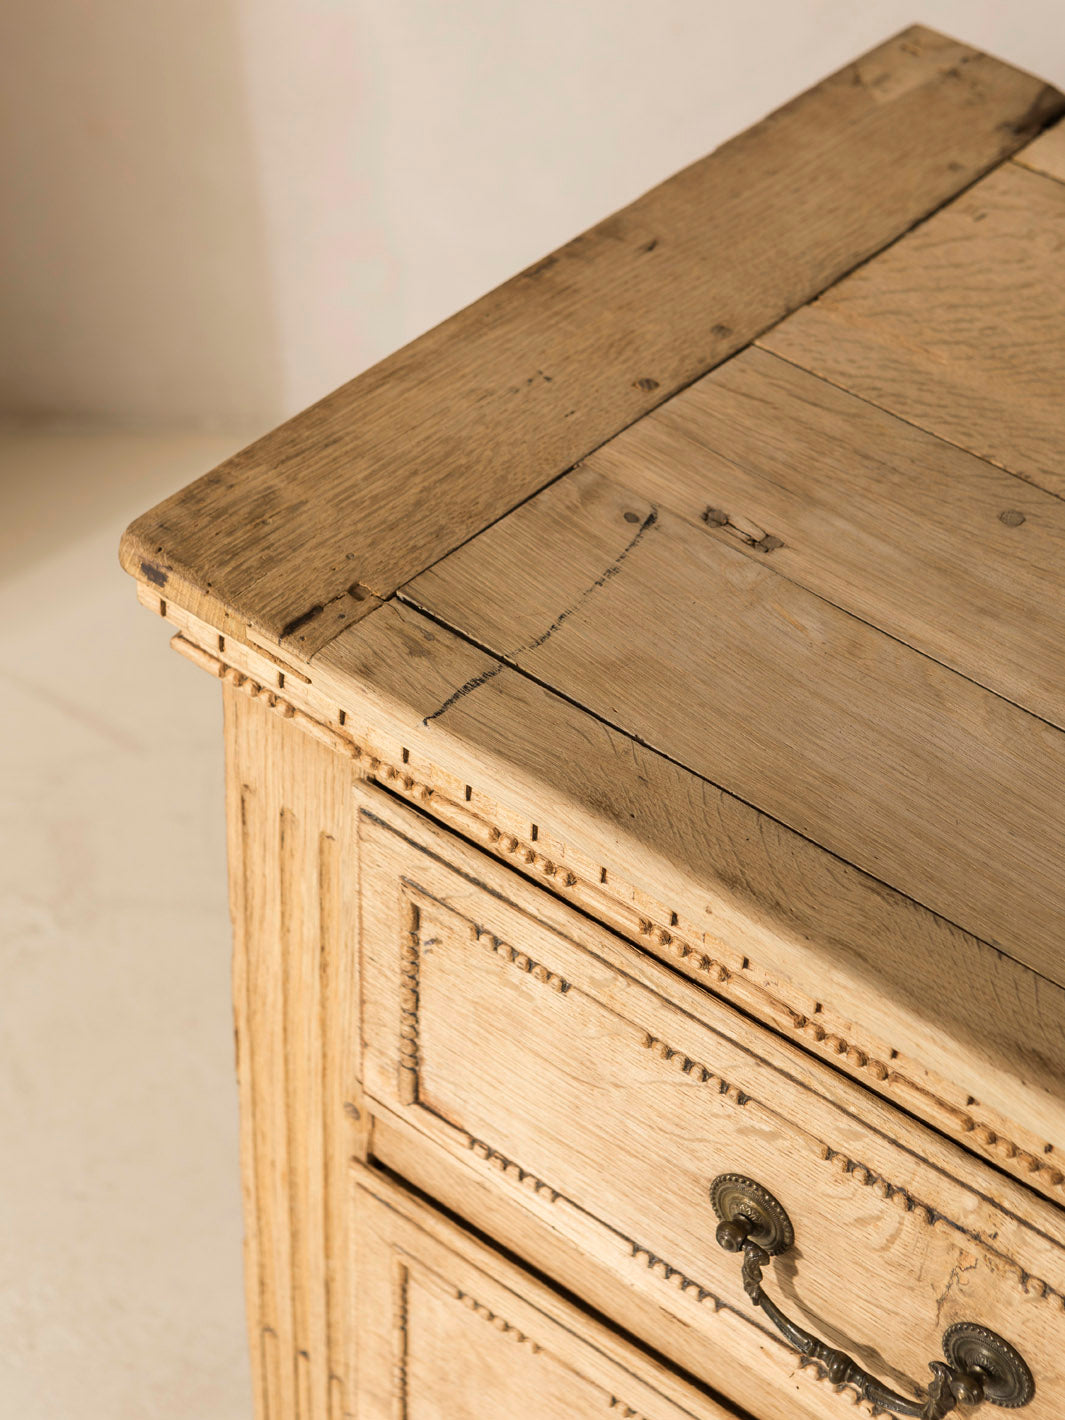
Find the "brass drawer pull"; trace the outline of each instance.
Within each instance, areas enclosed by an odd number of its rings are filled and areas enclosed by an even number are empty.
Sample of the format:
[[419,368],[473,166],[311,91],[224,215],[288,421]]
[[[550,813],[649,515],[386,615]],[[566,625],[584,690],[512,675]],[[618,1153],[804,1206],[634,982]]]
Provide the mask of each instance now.
[[762,1290],[762,1273],[771,1256],[786,1253],[794,1243],[794,1230],[785,1209],[765,1188],[740,1174],[722,1174],[713,1181],[709,1195],[720,1222],[715,1237],[724,1250],[743,1253],[742,1274],[745,1292],[799,1352],[824,1366],[829,1380],[836,1385],[849,1384],[876,1408],[926,1420],[939,1420],[961,1404],[976,1405],[983,1401],[1015,1409],[1028,1403],[1034,1394],[1034,1382],[1027,1364],[1010,1344],[987,1328],[968,1322],[955,1323],[945,1331],[942,1338],[945,1361],[929,1362],[933,1377],[925,1400],[909,1398],[888,1389],[843,1352],[832,1348],[790,1320]]

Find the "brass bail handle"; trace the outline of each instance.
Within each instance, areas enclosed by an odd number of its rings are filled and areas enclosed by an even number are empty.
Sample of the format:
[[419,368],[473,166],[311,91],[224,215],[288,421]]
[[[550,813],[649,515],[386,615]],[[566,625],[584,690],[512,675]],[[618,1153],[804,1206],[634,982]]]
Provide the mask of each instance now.
[[950,1326],[941,1337],[945,1361],[930,1361],[933,1377],[924,1400],[904,1396],[883,1385],[847,1354],[829,1346],[788,1318],[762,1288],[762,1272],[772,1256],[786,1253],[794,1244],[793,1225],[781,1204],[757,1182],[738,1174],[722,1174],[712,1181],[710,1199],[720,1221],[715,1238],[723,1249],[742,1254],[742,1280],[749,1300],[764,1312],[793,1347],[822,1366],[833,1385],[848,1385],[877,1409],[927,1420],[940,1420],[961,1404],[974,1406],[984,1402],[1010,1408],[1025,1406],[1036,1391],[1030,1370],[1015,1348],[994,1332],[975,1323],[963,1322]]

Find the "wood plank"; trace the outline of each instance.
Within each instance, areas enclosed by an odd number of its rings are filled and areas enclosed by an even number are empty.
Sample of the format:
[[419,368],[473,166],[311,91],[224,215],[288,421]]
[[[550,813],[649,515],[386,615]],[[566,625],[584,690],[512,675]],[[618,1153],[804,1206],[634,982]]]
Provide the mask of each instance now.
[[392,1420],[395,1415],[535,1419],[546,1414],[589,1420],[608,1415],[646,1420],[728,1420],[736,1413],[493,1250],[380,1173],[355,1164],[352,1191],[361,1288],[358,1337],[362,1372],[359,1415],[366,1420]]
[[[1065,1200],[1061,1147],[1065,1137],[1065,992],[677,765],[604,725],[404,606],[392,602],[375,620],[340,637],[333,653],[345,669],[330,671],[325,654],[309,676],[286,680],[283,701],[268,687],[282,678],[261,654],[228,640],[221,660],[212,629],[170,603],[166,614],[182,628],[173,644],[203,669],[289,712],[291,723],[356,761],[362,772],[492,855],[844,1072],[1055,1200]],[[439,701],[476,674],[488,689],[465,696],[443,720],[421,723]],[[942,991],[942,980],[966,982],[965,993]]]
[[[609,727],[408,608],[390,603],[374,618],[336,639],[312,669],[320,703],[343,708],[348,732],[387,760],[371,770],[386,784],[485,847],[700,982],[1011,1171],[1060,1198],[1065,1137],[1065,991],[687,770]],[[428,718],[449,699],[445,715]]]
[[284,714],[230,684],[224,686],[231,898],[234,933],[235,1034],[240,1092],[247,1309],[257,1416],[262,1420],[303,1420],[326,1415],[333,1396],[350,1406],[354,1391],[349,1340],[352,1325],[346,1187],[349,1158],[365,1151],[366,1122],[350,1116],[358,1058],[347,1030],[357,992],[354,929],[358,888],[349,866],[354,857],[352,787],[356,772],[352,761],[297,730]]
[[[776,574],[697,526],[587,468],[572,473],[415,580],[403,593],[413,604],[623,730],[1063,985],[1061,864],[1065,859],[1065,735]],[[431,712],[439,719],[472,687],[463,687]],[[514,595],[516,569],[521,568],[521,597]]]
[[[425,1137],[399,1116],[375,1106],[374,1159],[433,1199],[560,1287],[649,1346],[672,1365],[692,1376],[708,1363],[707,1342],[658,1304],[659,1299],[619,1283],[616,1271],[587,1248],[586,1243],[571,1240],[529,1209],[523,1189],[499,1189],[498,1182],[472,1153],[463,1158],[426,1145]],[[783,1396],[762,1366],[760,1374],[748,1371],[744,1414],[755,1413],[764,1420],[824,1420],[824,1386],[810,1385],[815,1373],[798,1372],[799,1382],[791,1396]],[[743,1336],[747,1325],[731,1312],[719,1314],[724,1365],[736,1367],[734,1338]],[[767,1338],[769,1356],[777,1350]]]
[[1014,161],[1034,171],[1065,183],[1065,122],[1059,121],[1033,142],[1014,154]]
[[1065,495],[1065,293],[1061,256],[1065,233],[1065,186],[1013,163],[1003,165],[890,249],[759,339],[765,348],[1059,496]]
[[1019,147],[1064,109],[1062,96],[1030,76],[917,26],[876,49],[312,407],[133,523],[122,543],[124,567],[228,634],[251,627],[298,652],[321,643],[319,620],[352,619],[653,407],[877,251]]
[[1065,503],[760,349],[749,349],[690,387],[592,454],[587,466],[696,523],[748,556],[1060,727],[1065,725],[1065,600],[1059,593],[1065,545]]
[[[721,1252],[703,1219],[714,1175],[739,1169],[763,1182],[791,1213],[801,1251],[789,1277],[810,1325],[888,1380],[923,1379],[944,1325],[969,1317],[1028,1344],[1033,1359],[1056,1357],[1065,1338],[1065,1258],[1058,1210],[1013,1185],[1008,1204],[987,1173],[964,1154],[774,1038],[594,924],[499,869],[482,877],[482,858],[403,807],[368,805],[359,844],[363,859],[363,1025],[367,1093],[458,1157],[474,1155],[499,1188],[521,1192],[529,1210],[601,1257],[613,1257],[625,1283],[652,1295],[706,1337],[708,1354],[696,1373],[742,1403],[748,1382],[735,1368],[758,1372],[764,1339],[745,1299],[736,1259]],[[714,1354],[720,1310],[734,1309],[749,1325],[729,1364]],[[1058,1415],[1065,1377],[1044,1363],[1031,1417]],[[407,1045],[416,1047],[417,1087],[412,1098],[398,1084]],[[790,1389],[796,1358],[783,1354],[766,1368]],[[690,1284],[665,1286],[657,1261]]]

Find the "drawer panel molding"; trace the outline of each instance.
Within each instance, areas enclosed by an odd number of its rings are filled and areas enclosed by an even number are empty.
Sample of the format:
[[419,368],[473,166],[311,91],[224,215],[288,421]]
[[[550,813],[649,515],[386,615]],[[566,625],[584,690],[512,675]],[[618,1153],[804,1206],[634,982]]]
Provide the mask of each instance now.
[[386,1176],[356,1163],[349,1196],[359,1284],[355,1300],[361,1420],[413,1420],[413,1416],[445,1414],[526,1420],[561,1413],[575,1420],[633,1417],[637,1420],[734,1420],[734,1412],[625,1340],[451,1222]]
[[280,666],[264,652],[222,636],[190,613],[141,587],[141,602],[179,628],[171,645],[193,663],[355,762],[357,772],[431,815],[511,867],[604,922],[677,969],[980,1154],[1055,1199],[1065,1202],[1065,1173],[1058,1150],[1046,1138],[973,1097],[888,1042],[877,1040],[828,1002],[812,998],[766,968],[756,955],[735,951],[694,927],[675,907],[652,898],[616,868],[587,858],[546,821],[533,824],[508,810],[482,785],[467,784],[391,735],[385,727],[360,722],[310,676]]
[[[924,1372],[941,1333],[950,1322],[975,1320],[1043,1357],[1065,1347],[1065,1259],[1052,1206],[1005,1179],[842,1077],[821,1066],[601,928],[491,864],[410,811],[374,795],[360,816],[365,1087],[371,1099],[404,1116],[426,1137],[498,1182],[639,1286],[656,1288],[703,1331],[725,1310],[743,1318],[753,1359],[770,1330],[753,1316],[739,1280],[715,1246],[709,1187],[716,1174],[737,1170],[762,1178],[790,1211],[803,1211],[803,1246],[825,1259],[825,1267],[794,1271],[798,1256],[777,1263],[776,1282],[812,1329],[896,1390]],[[1065,1379],[1043,1375],[1031,1416],[1050,1416],[1065,1395]],[[875,1276],[878,1305],[864,1283]]]

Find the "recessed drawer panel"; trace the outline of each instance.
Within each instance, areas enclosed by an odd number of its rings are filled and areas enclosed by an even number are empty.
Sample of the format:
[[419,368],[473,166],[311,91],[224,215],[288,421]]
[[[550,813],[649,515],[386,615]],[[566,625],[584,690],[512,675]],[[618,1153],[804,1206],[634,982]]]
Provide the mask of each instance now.
[[574,1420],[624,1420],[732,1420],[734,1412],[693,1387],[415,1198],[387,1178],[356,1165],[353,1207],[358,1267],[357,1332],[360,1420],[539,1420],[555,1415]]
[[385,796],[368,795],[360,817],[364,1069],[368,1094],[614,1268],[623,1284],[643,1291],[707,1338],[707,1381],[743,1404],[745,1374],[777,1370],[793,1414],[822,1415],[853,1400],[861,1385],[852,1375],[837,1403],[818,1363],[804,1367],[743,1290],[740,1257],[719,1247],[710,1189],[719,1176],[739,1174],[767,1190],[791,1219],[795,1241],[765,1267],[764,1291],[793,1321],[897,1391],[913,1397],[928,1384],[947,1329],[970,1322],[997,1332],[1026,1356],[1037,1388],[1024,1413],[1034,1420],[1057,1420],[1065,1408],[1065,1261],[1058,1210],[656,962]]

